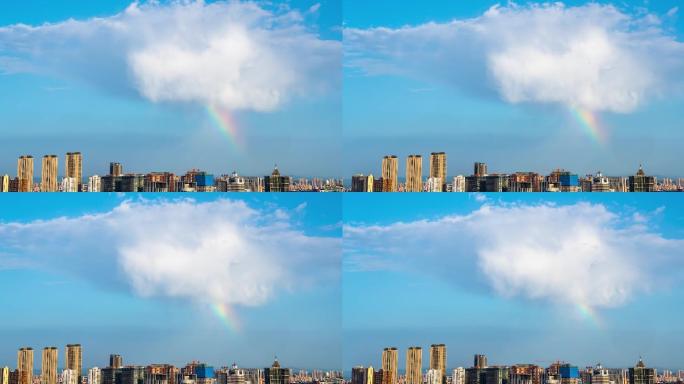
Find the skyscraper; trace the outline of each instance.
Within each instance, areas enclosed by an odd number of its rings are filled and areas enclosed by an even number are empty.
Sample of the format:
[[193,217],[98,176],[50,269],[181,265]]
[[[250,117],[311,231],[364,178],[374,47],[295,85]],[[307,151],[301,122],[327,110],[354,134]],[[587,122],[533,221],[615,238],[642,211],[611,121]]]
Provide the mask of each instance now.
[[[82,157],[80,152],[67,152],[66,154],[65,173],[65,177],[76,179],[74,180],[79,187],[82,183]],[[81,371],[77,371],[77,375],[81,375]]]
[[361,174],[357,174],[352,176],[352,180],[351,189],[352,192],[373,192],[373,184],[374,180],[372,174],[366,175]]
[[58,349],[55,347],[45,347],[42,352],[41,369],[41,384],[57,384],[57,376],[58,354]]
[[487,359],[486,355],[482,354],[478,354],[474,355],[474,361],[473,363],[475,368],[485,368],[488,366]]
[[422,155],[408,155],[406,163],[406,192],[421,192],[423,187],[422,182]]
[[61,384],[79,384],[78,381],[78,377],[77,373],[73,370],[69,369],[65,369],[62,371],[61,378]]
[[41,173],[41,191],[46,192],[56,192],[58,189],[58,182],[57,178],[58,166],[58,157],[55,155],[46,155],[42,158]]
[[384,349],[382,355],[382,369],[388,377],[387,380],[389,380],[389,384],[397,384],[398,366],[398,351],[396,347],[389,347]]
[[82,375],[82,350],[80,344],[69,344],[66,346],[65,361],[65,369],[73,370],[75,375],[78,377]]
[[33,157],[29,155],[24,155],[19,157],[18,161],[17,172],[17,176],[19,183],[18,188],[18,192],[32,192],[33,190],[34,166]]
[[351,384],[373,384],[374,376],[374,370],[372,366],[369,367],[357,366],[352,368],[352,377]]
[[277,165],[276,165],[270,176],[264,176],[264,182],[265,192],[288,192],[290,189],[290,177],[286,176],[281,176],[279,171]]
[[422,384],[422,347],[409,347],[407,351],[406,360],[406,384]]
[[430,348],[430,369],[438,369],[442,374],[442,384],[446,384],[446,370],[447,366],[446,361],[447,361],[446,348],[445,344],[432,344]]
[[442,383],[442,379],[443,375],[441,370],[437,369],[429,369],[426,374],[426,384],[438,384]]
[[487,167],[486,163],[480,162],[475,162],[474,165],[474,171],[473,175],[476,176],[484,176],[488,174],[487,171]]
[[655,177],[651,176],[647,176],[643,170],[641,164],[635,176],[629,176],[629,192],[651,192],[655,191],[655,187],[656,183]]
[[656,373],[654,368],[647,368],[641,358],[635,366],[636,367],[629,368],[629,384],[654,384],[656,381]]
[[432,152],[430,155],[430,171],[429,176],[436,178],[441,178],[443,185],[442,191],[446,191],[447,163],[446,156],[446,152]]
[[123,367],[123,363],[122,356],[118,354],[110,354],[109,365],[109,367],[114,368],[121,368]]
[[101,384],[101,369],[97,367],[93,367],[88,370],[87,383],[88,384]]
[[389,155],[383,157],[382,164],[382,170],[381,174],[383,182],[383,192],[396,192],[398,189],[398,159],[396,155]]
[[265,384],[289,384],[290,382],[291,373],[290,369],[281,367],[277,358],[273,362],[272,366],[264,369]]
[[33,348],[28,347],[24,347],[19,349],[17,357],[17,368],[19,377],[18,378],[18,384],[33,384],[33,379],[34,357]]
[[109,175],[114,176],[123,176],[123,171],[122,164],[118,162],[110,162],[110,164]]

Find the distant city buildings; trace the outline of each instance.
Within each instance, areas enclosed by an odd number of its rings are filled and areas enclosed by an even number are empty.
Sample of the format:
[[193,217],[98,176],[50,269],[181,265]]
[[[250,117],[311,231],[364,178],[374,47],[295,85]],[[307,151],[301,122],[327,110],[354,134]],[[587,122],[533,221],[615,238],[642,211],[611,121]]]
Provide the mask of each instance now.
[[485,162],[474,162],[472,175],[457,175],[450,178],[447,173],[446,152],[431,152],[427,178],[422,177],[423,166],[421,154],[411,154],[406,157],[405,176],[403,181],[398,179],[399,159],[395,154],[382,157],[381,170],[381,178],[373,178],[372,174],[354,174],[348,191],[357,192],[641,192],[684,191],[684,178],[675,179],[664,178],[659,182],[655,176],[646,175],[642,167],[632,176],[606,176],[601,171],[581,177],[570,171],[558,168],[546,175],[528,171],[519,171],[512,173],[490,173]]
[[[82,175],[83,159],[81,152],[68,152],[65,156],[64,176],[60,179],[58,175],[59,163],[57,155],[46,155],[42,158],[40,179],[37,183],[34,178],[34,163],[32,155],[23,155],[18,158],[16,178],[9,175],[0,175],[0,192],[341,192],[345,189],[343,179],[299,178],[295,180],[292,176],[281,175],[277,165],[269,176],[243,176],[234,171],[230,174],[216,177],[211,173],[197,169],[191,169],[183,175],[177,175],[171,172],[157,171],[146,173],[124,173],[124,168],[121,162],[110,162],[107,175],[101,176],[96,174],[87,177],[85,183]],[[371,176],[367,191],[372,191],[373,181]]]

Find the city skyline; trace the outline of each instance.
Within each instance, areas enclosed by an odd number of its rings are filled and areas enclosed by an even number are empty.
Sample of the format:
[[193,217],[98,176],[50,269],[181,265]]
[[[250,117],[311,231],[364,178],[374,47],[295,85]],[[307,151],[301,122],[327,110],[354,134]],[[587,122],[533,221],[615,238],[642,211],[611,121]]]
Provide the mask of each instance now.
[[[552,199],[538,194],[465,194],[345,194],[343,257],[343,322],[345,367],[379,362],[379,351],[390,345],[401,347],[439,343],[450,345],[449,362],[463,366],[462,360],[476,351],[489,355],[491,361],[516,362],[563,359],[584,366],[601,362],[607,366],[621,366],[641,355],[658,366],[674,368],[680,364],[680,298],[684,292],[682,246],[684,242],[684,218],[680,215],[682,202],[673,194],[554,194]],[[381,321],[368,313],[382,313]]]
[[[179,364],[199,357],[216,363],[226,356],[237,356],[244,366],[253,366],[277,353],[292,366],[338,367],[340,359],[340,269],[341,205],[336,194],[286,194],[244,194],[229,198],[210,193],[190,198],[168,198],[158,194],[87,194],[73,199],[70,194],[12,194],[4,197],[0,223],[1,242],[0,297],[3,312],[13,315],[0,317],[0,336],[4,345],[31,346],[62,345],[80,341],[89,352],[83,356],[83,366],[91,366],[113,351],[125,351],[129,362],[159,360]],[[0,349],[0,362],[16,360],[16,349]]]
[[[141,169],[174,169],[190,164],[203,169],[223,169],[227,163],[239,165],[245,173],[253,173],[279,162],[283,167],[299,170],[303,174],[340,174],[341,96],[341,1],[295,0],[280,4],[240,1],[193,1],[189,2],[110,0],[84,5],[61,0],[36,6],[29,3],[3,3],[0,7],[0,71],[3,83],[0,98],[11,102],[0,104],[2,147],[0,173],[13,172],[12,159],[23,153],[62,153],[78,148],[89,154],[83,173],[100,173],[99,166],[117,158]],[[314,163],[307,160],[312,156],[320,159]],[[178,64],[171,69],[167,62]]]
[[684,22],[679,1],[591,1],[573,0],[561,2],[524,1],[515,3],[495,1],[456,3],[437,1],[400,3],[381,1],[371,5],[360,2],[345,3],[343,119],[345,174],[375,172],[376,159],[384,154],[408,155],[442,150],[451,154],[451,174],[466,174],[472,161],[485,161],[494,169],[540,169],[541,165],[558,164],[581,173],[601,171],[626,175],[641,162],[660,175],[680,174],[677,156],[684,135],[679,128],[684,109]]

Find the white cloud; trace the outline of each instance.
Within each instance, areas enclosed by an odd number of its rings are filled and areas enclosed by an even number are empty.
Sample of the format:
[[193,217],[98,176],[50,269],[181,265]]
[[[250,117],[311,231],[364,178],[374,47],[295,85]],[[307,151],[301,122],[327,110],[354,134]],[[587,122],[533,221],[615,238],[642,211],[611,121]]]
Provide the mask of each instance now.
[[346,64],[369,74],[399,74],[447,84],[482,96],[499,97],[510,103],[554,103],[597,111],[630,112],[654,97],[681,90],[684,70],[684,46],[662,28],[658,17],[652,14],[632,15],[609,5],[590,4],[577,7],[566,7],[561,3],[520,6],[514,4],[493,7],[479,17],[442,23],[431,22],[421,25],[396,28],[344,29]]
[[468,288],[483,286],[503,296],[513,296],[598,307],[621,306],[636,294],[647,292],[676,278],[683,264],[682,240],[665,239],[649,227],[644,215],[638,219],[612,212],[601,204],[578,203],[571,205],[485,205],[470,214],[382,226],[346,226],[344,234],[344,268],[349,271],[375,269],[379,265],[389,265],[414,272],[420,271]]
[[117,289],[126,287],[145,297],[173,297],[204,303],[216,303],[246,305],[261,305],[276,296],[279,291],[289,292],[329,283],[339,275],[341,246],[338,238],[308,236],[290,223],[274,217],[269,210],[259,210],[240,201],[223,199],[210,202],[196,202],[189,200],[126,201],[106,213],[23,223],[0,223],[0,242],[6,250],[0,256],[4,265],[8,260],[19,267],[42,268],[69,274]]
[[82,21],[72,20],[38,26],[16,25],[0,28],[0,72],[39,71],[58,76],[74,78],[116,92],[135,92],[152,101],[191,102],[214,105],[233,110],[271,111],[292,98],[326,91],[337,86],[341,56],[341,42],[322,39],[304,23],[304,16],[293,10],[267,10],[254,3],[220,2],[205,4],[199,0],[161,5],[155,2],[131,4],[124,12],[106,18],[94,18]]

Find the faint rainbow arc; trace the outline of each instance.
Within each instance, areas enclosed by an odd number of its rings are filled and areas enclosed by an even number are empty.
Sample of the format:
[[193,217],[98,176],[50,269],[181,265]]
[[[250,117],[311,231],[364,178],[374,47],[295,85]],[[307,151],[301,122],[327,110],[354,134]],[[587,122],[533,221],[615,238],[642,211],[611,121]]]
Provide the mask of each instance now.
[[238,123],[237,123],[235,118],[226,110],[210,104],[206,106],[206,111],[212,122],[229,140],[233,147],[237,150],[241,150],[244,146],[244,139]]
[[600,123],[597,114],[586,108],[574,107],[570,107],[570,111],[575,120],[582,126],[587,134],[598,144],[602,145],[606,144],[608,137],[606,130]]
[[212,303],[210,306],[212,311],[225,327],[230,331],[235,332],[239,332],[241,329],[241,325],[239,319],[234,311],[227,304],[217,303]]

